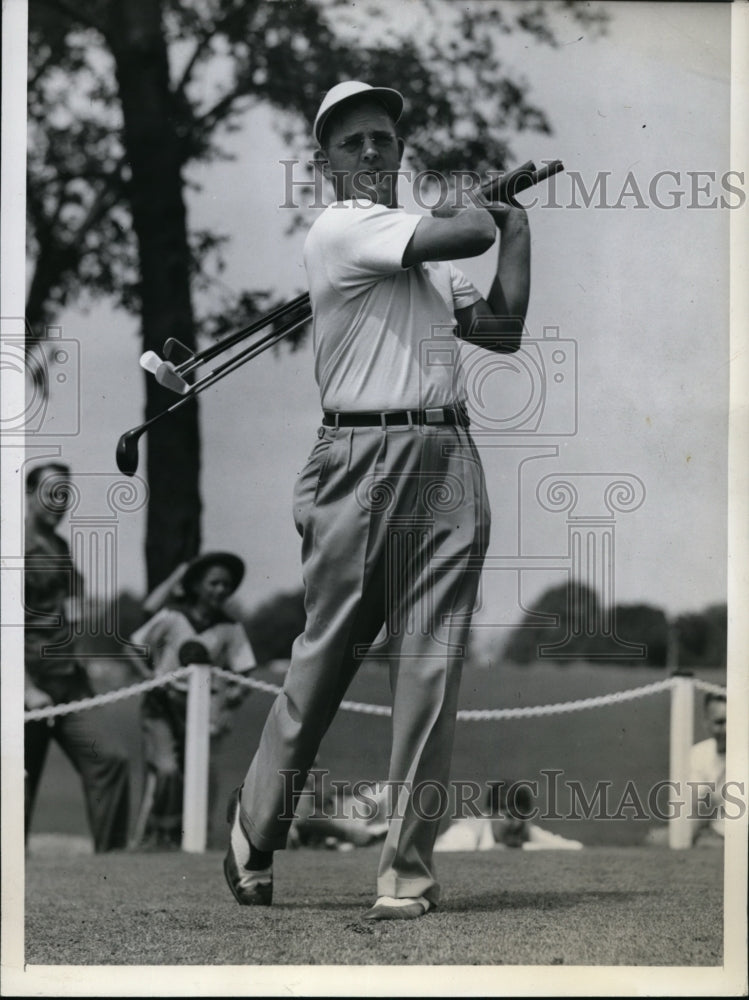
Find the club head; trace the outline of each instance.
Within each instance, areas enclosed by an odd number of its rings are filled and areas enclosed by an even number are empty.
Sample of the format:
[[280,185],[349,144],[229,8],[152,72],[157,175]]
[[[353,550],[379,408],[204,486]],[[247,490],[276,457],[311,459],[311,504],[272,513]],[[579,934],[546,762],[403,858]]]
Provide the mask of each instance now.
[[165,359],[175,361],[179,363],[193,359],[196,354],[192,350],[175,338],[168,338],[164,343],[163,348],[163,352]]
[[162,364],[162,360],[154,351],[148,351],[141,355],[139,363],[142,368],[150,373],[155,374],[160,364]]
[[142,432],[142,428],[135,428],[124,433],[120,438],[117,445],[116,454],[116,463],[121,473],[128,476],[133,476],[137,470],[139,458],[138,451],[138,441]]
[[189,383],[176,372],[174,366],[171,362],[163,362],[157,368],[155,375],[157,382],[164,387],[181,395],[185,395],[190,388]]

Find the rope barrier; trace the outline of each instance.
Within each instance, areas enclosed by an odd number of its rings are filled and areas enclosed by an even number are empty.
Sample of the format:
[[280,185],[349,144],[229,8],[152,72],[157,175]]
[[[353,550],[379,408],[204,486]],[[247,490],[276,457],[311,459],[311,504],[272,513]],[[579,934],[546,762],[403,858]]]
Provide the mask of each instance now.
[[[535,706],[499,709],[466,709],[458,711],[457,718],[461,721],[490,721],[547,716],[606,706],[649,696],[673,688],[674,678],[667,678],[660,681],[632,689],[566,702]],[[126,687],[89,698],[25,712],[24,721],[37,721],[65,715],[125,699],[168,684],[189,674],[191,667],[183,667],[167,674]],[[250,688],[270,694],[276,695],[283,689],[278,685],[214,667],[211,673]],[[343,700],[340,706],[342,710],[374,716],[391,716],[390,706]],[[693,685],[701,690],[724,695],[726,688],[696,678]]]
[[724,696],[726,696],[726,688],[719,685],[698,679],[694,679],[693,681],[695,688],[708,692]]
[[78,711],[88,710],[98,706],[126,699],[149,690],[163,686],[173,681],[189,675],[190,667],[186,666],[164,675],[123,688],[90,697],[53,706],[25,711],[24,716],[24,722],[43,720],[65,715]]
[[[458,710],[457,720],[466,721],[489,721],[559,714],[627,701],[646,696],[670,689],[673,685],[672,679],[668,678],[642,687],[574,701],[537,706],[501,709]],[[391,715],[391,709],[387,706],[350,701],[342,701],[340,707],[345,710],[366,714],[385,716]],[[234,679],[244,686],[255,687],[270,693],[277,693],[282,689],[278,686],[256,681],[248,677],[239,677],[229,672],[214,668],[217,675]]]

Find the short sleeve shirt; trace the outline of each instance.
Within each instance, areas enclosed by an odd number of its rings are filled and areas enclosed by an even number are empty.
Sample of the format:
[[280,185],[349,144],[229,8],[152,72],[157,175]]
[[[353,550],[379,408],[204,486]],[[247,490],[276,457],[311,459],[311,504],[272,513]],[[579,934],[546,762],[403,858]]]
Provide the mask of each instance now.
[[390,209],[368,201],[350,200],[332,203],[314,223],[305,242],[304,255],[313,312],[313,338],[316,376],[324,409],[336,411],[386,411],[451,405],[464,399],[458,340],[455,336],[455,310],[471,306],[482,297],[468,279],[451,263],[435,261],[403,269],[402,256],[422,216],[399,209]]
[[[196,630],[186,615],[176,608],[165,607],[158,612],[132,635],[131,642],[149,647],[149,656],[157,676],[165,674],[180,668],[179,650],[183,643],[189,640],[198,641],[205,647],[212,665],[239,673],[245,673],[255,666],[255,656],[243,627],[239,622],[227,620],[219,622],[201,631]],[[174,681],[174,687],[186,687],[186,680]]]

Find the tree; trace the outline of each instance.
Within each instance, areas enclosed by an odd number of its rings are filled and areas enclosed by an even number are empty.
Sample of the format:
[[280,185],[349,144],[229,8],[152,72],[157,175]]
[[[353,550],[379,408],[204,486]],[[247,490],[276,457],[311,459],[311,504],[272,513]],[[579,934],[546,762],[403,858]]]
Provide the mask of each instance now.
[[276,594],[264,602],[249,615],[244,617],[243,621],[257,660],[261,664],[272,661],[290,658],[293,642],[304,630],[306,619],[304,604],[304,590],[300,589],[292,592]]
[[[581,617],[585,607],[594,615],[599,603],[598,597],[594,590],[579,582],[571,581],[549,588],[534,602],[532,608],[526,612],[522,622],[512,630],[502,654],[513,662],[520,664],[535,663],[542,657],[541,647],[560,644],[572,633],[572,621]],[[585,637],[580,636],[579,659],[586,658],[583,647]],[[553,653],[548,653],[543,657],[553,659]]]
[[725,667],[727,663],[727,604],[710,605],[701,612],[684,613],[676,619],[676,629],[678,640],[678,665],[684,667]]
[[[613,636],[604,636],[573,627],[573,623],[598,621],[601,601],[595,591],[582,583],[571,581],[565,584],[547,589],[535,602],[522,621],[511,633],[503,651],[504,656],[516,663],[535,663],[541,658],[541,649],[565,642],[565,658],[558,662],[568,662],[572,655],[584,661],[605,663],[621,662],[621,650]],[[611,615],[619,641],[645,646],[644,657],[637,657],[634,652],[630,661],[634,665],[661,667],[666,666],[668,645],[668,622],[662,609],[645,604],[615,605]],[[554,659],[554,648],[544,650],[543,659]]]
[[[560,17],[569,17],[592,33],[602,31],[606,16],[586,3],[487,3],[466,9],[436,0],[422,0],[420,30],[400,33],[372,7],[362,10],[341,0],[147,0],[31,0],[29,31],[29,135],[28,214],[31,273],[26,310],[32,340],[38,340],[63,306],[78,298],[106,296],[140,319],[143,348],[161,353],[164,340],[173,335],[192,348],[199,333],[221,334],[238,314],[244,321],[268,302],[269,293],[245,288],[217,300],[211,277],[222,267],[223,235],[191,229],[184,204],[189,167],[222,156],[221,139],[240,126],[243,114],[258,101],[271,105],[291,150],[300,150],[323,91],[344,77],[397,81],[409,102],[403,122],[413,167],[501,169],[510,161],[510,134],[526,129],[551,131],[544,113],[529,100],[528,87],[509,76],[497,51],[497,41],[510,31],[521,31],[543,43],[554,45]],[[152,588],[180,562],[196,553],[200,544],[200,446],[197,402],[150,430],[146,472],[150,491],[146,544],[148,586]],[[146,419],[174,400],[150,377],[146,382]]]

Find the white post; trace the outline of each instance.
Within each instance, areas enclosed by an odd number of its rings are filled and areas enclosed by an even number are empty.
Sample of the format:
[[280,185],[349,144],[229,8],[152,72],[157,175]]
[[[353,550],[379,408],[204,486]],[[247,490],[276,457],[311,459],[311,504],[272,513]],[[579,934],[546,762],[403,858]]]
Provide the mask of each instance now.
[[671,690],[670,723],[670,779],[674,784],[671,790],[671,816],[668,829],[668,840],[670,849],[685,849],[691,847],[692,839],[693,821],[690,817],[691,803],[690,790],[686,782],[690,779],[689,768],[690,751],[693,741],[694,713],[694,686],[692,673],[676,671],[672,676],[674,684]]
[[182,849],[187,852],[203,853],[206,847],[208,808],[208,775],[210,744],[210,714],[211,670],[209,665],[192,664],[189,679],[186,724],[183,819]]

